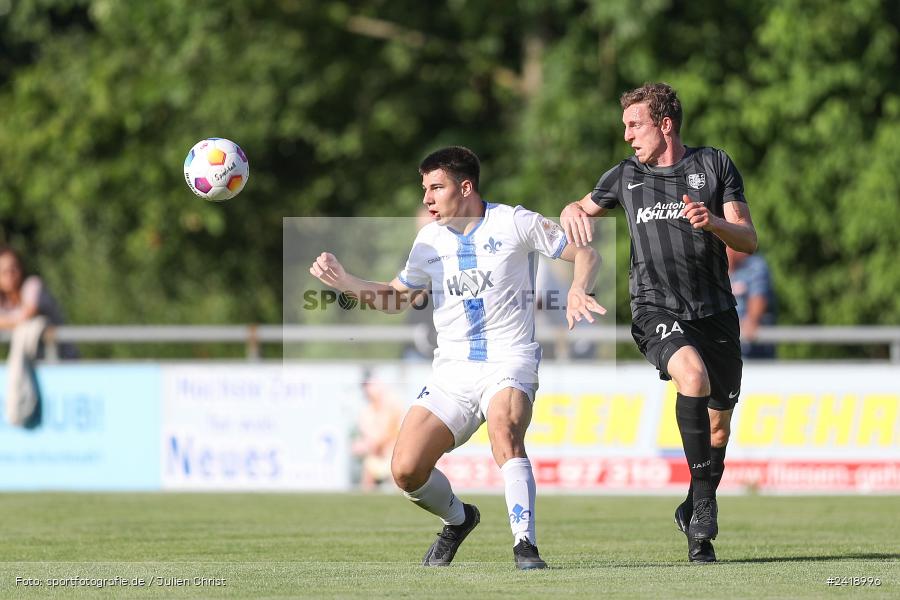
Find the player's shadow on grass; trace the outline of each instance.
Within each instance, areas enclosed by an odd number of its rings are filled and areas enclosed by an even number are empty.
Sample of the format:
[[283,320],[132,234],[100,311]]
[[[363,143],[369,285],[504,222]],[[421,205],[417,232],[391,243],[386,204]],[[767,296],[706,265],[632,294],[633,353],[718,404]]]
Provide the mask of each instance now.
[[858,560],[893,560],[900,559],[900,554],[882,553],[849,553],[842,555],[812,556],[789,556],[767,557],[740,559],[726,559],[717,561],[723,563],[760,563],[783,562],[822,562],[835,561]]

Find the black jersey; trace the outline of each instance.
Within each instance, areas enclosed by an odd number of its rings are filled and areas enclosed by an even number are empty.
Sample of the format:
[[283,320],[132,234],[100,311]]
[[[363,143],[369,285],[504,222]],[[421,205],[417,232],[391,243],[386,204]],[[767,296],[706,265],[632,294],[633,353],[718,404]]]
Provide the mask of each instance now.
[[631,263],[629,277],[632,313],[634,317],[654,309],[662,309],[682,319],[700,319],[729,309],[736,305],[730,284],[724,243],[713,233],[693,228],[688,220],[680,215],[683,208],[682,195],[687,194],[692,200],[704,202],[710,213],[722,217],[724,202],[745,202],[742,178],[726,152],[711,147],[687,148],[684,157],[674,165],[666,167],[652,167],[641,163],[633,156],[616,165],[601,177],[592,193],[592,200],[602,208],[611,209],[620,204],[624,208],[631,237]]

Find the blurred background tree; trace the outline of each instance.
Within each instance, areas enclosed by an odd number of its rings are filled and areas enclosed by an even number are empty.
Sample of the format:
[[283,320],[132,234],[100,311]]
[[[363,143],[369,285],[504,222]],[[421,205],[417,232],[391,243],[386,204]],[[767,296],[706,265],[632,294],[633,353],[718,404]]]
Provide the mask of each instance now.
[[[712,145],[727,149],[743,173],[762,248],[772,267],[784,324],[897,324],[900,320],[900,266],[894,258],[900,212],[900,75],[900,2],[885,0],[827,3],[804,0],[671,0],[519,2],[447,1],[439,5],[400,0],[335,1],[259,0],[226,3],[210,0],[0,0],[0,231],[0,240],[20,246],[62,301],[72,323],[218,323],[281,322],[281,219],[285,216],[412,216],[421,194],[416,162],[430,150],[444,144],[468,144],[484,159],[484,191],[489,200],[526,205],[552,215],[591,189],[600,174],[630,154],[622,136],[618,95],[646,81],[665,80],[677,88],[685,106],[684,140],[690,145]],[[242,196],[219,206],[191,196],[180,176],[184,155],[194,142],[212,135],[239,141],[251,160],[251,180]],[[627,276],[628,242],[623,220],[619,219],[619,319],[628,322]],[[782,355],[805,356],[832,350],[789,347]]]

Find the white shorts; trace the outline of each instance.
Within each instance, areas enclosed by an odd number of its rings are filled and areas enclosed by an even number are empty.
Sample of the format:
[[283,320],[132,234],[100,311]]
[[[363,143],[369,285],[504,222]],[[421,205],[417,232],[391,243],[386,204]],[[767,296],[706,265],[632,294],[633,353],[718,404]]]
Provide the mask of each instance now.
[[486,420],[491,398],[504,388],[512,387],[525,392],[532,403],[538,386],[538,361],[533,359],[516,358],[502,363],[493,362],[489,363],[444,359],[435,359],[432,376],[413,404],[424,407],[438,417],[451,430],[455,441],[454,448],[466,442]]

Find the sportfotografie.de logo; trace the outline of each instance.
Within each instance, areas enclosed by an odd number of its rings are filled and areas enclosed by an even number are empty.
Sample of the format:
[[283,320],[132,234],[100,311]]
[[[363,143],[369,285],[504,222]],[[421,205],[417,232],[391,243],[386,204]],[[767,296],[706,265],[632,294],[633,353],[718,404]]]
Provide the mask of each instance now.
[[[393,311],[411,308],[415,310],[424,310],[436,304],[442,304],[448,296],[458,297],[465,296],[477,297],[483,291],[493,286],[489,272],[480,276],[450,277],[447,282],[447,292],[442,291],[419,290],[415,292],[394,292],[385,290],[376,292],[366,291],[359,295],[327,289],[308,289],[303,292],[302,297],[301,310],[308,311],[341,310],[346,311]],[[538,310],[549,311],[562,311],[566,310],[567,290],[549,289],[536,293],[531,290],[510,290],[499,295],[492,301],[492,305],[500,309],[506,309],[533,306]]]

